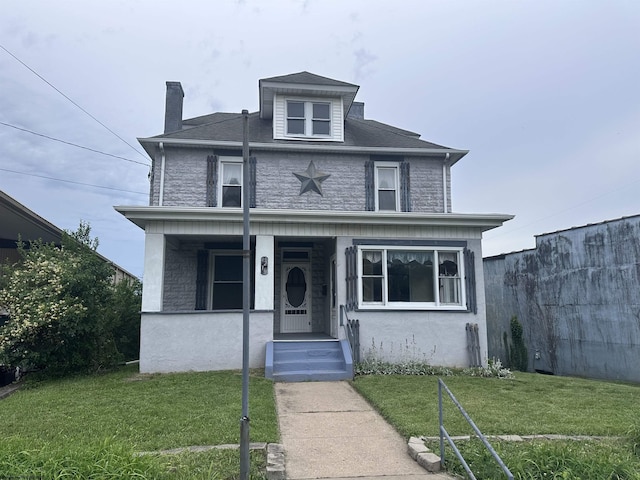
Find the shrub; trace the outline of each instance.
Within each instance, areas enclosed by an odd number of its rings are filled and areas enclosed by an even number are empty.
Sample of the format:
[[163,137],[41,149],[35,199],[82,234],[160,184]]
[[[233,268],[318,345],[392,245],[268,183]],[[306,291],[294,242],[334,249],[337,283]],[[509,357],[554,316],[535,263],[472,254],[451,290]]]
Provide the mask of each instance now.
[[515,377],[509,368],[504,368],[500,360],[500,359],[493,358],[489,360],[486,367],[473,367],[467,368],[462,371],[462,375],[491,378],[506,378],[510,379]]
[[112,279],[113,271],[112,266],[96,255],[98,240],[90,238],[90,225],[81,222],[77,232],[63,234],[61,247],[37,241],[18,245],[22,261],[12,267],[6,275],[0,295],[0,308],[7,311],[9,318],[0,328],[0,363],[45,371],[50,374],[61,374],[74,371],[95,371],[115,365],[121,358],[116,346],[113,332],[119,325],[118,317],[111,306],[115,295]]

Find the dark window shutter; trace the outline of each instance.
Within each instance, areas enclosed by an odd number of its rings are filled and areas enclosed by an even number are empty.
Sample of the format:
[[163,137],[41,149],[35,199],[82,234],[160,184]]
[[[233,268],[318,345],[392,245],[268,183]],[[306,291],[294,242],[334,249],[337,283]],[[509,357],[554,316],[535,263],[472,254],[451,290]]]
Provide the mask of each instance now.
[[249,157],[249,184],[250,194],[249,192],[250,198],[250,208],[256,208],[256,157]]
[[401,211],[406,212],[411,212],[410,180],[410,164],[407,162],[400,162],[400,179]]
[[369,160],[365,162],[365,211],[375,211],[375,185],[374,164],[373,160]]
[[218,157],[215,155],[211,155],[207,157],[207,166],[206,189],[206,207],[216,207],[217,205],[216,185],[217,181],[217,163]]
[[196,287],[196,301],[195,310],[206,310],[207,306],[208,266],[209,252],[206,250],[199,250],[197,253],[197,264]]
[[357,306],[357,279],[357,248],[355,246],[346,248],[345,253],[346,263],[345,261],[346,271],[346,304],[345,306],[347,311],[353,311]]
[[464,251],[465,277],[465,281],[467,304],[467,309],[477,315],[476,279],[475,276],[475,253],[467,248],[465,248]]

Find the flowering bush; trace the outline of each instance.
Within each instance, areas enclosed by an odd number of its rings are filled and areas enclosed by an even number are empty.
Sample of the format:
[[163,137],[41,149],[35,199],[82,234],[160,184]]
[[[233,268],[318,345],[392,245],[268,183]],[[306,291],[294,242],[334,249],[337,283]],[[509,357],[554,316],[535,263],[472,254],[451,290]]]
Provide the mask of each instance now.
[[494,358],[488,360],[488,363],[486,367],[473,367],[467,368],[462,371],[464,375],[480,377],[506,378],[509,379],[514,378],[514,376],[510,369],[503,367],[500,359]]
[[5,275],[0,292],[0,310],[7,311],[8,319],[0,328],[0,364],[14,365],[60,373],[81,370],[95,370],[114,364],[119,358],[113,336],[113,332],[116,321],[109,307],[113,296],[112,267],[96,255],[97,239],[91,239],[89,225],[82,223],[76,232],[63,235],[61,248],[39,241],[18,245],[23,260],[12,267]]

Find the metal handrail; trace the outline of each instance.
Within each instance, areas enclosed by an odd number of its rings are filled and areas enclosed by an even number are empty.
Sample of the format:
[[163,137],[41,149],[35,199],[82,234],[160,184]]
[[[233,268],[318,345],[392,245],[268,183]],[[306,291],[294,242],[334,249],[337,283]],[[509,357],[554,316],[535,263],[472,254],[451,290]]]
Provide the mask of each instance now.
[[489,451],[493,457],[507,476],[508,480],[513,480],[513,475],[476,425],[442,380],[438,379],[439,418],[440,440],[440,450],[441,466],[443,469],[445,465],[444,442],[445,437],[467,473],[472,480],[476,480],[476,478],[470,469],[459,450],[446,430],[443,421],[443,413],[442,390],[443,388],[460,411],[465,419],[473,429],[478,437]]

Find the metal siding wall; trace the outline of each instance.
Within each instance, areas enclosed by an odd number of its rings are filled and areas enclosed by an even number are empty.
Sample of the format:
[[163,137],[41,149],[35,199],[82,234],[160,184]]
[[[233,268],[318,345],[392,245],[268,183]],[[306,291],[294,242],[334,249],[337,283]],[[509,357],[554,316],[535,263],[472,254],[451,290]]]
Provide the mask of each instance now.
[[640,216],[539,236],[535,250],[508,254],[501,258],[484,260],[490,346],[489,355],[499,355],[503,360],[506,353],[501,341],[505,331],[510,336],[509,320],[516,315],[522,325],[529,356],[529,368],[553,372],[557,374],[640,382],[640,323],[637,316],[640,308]]

